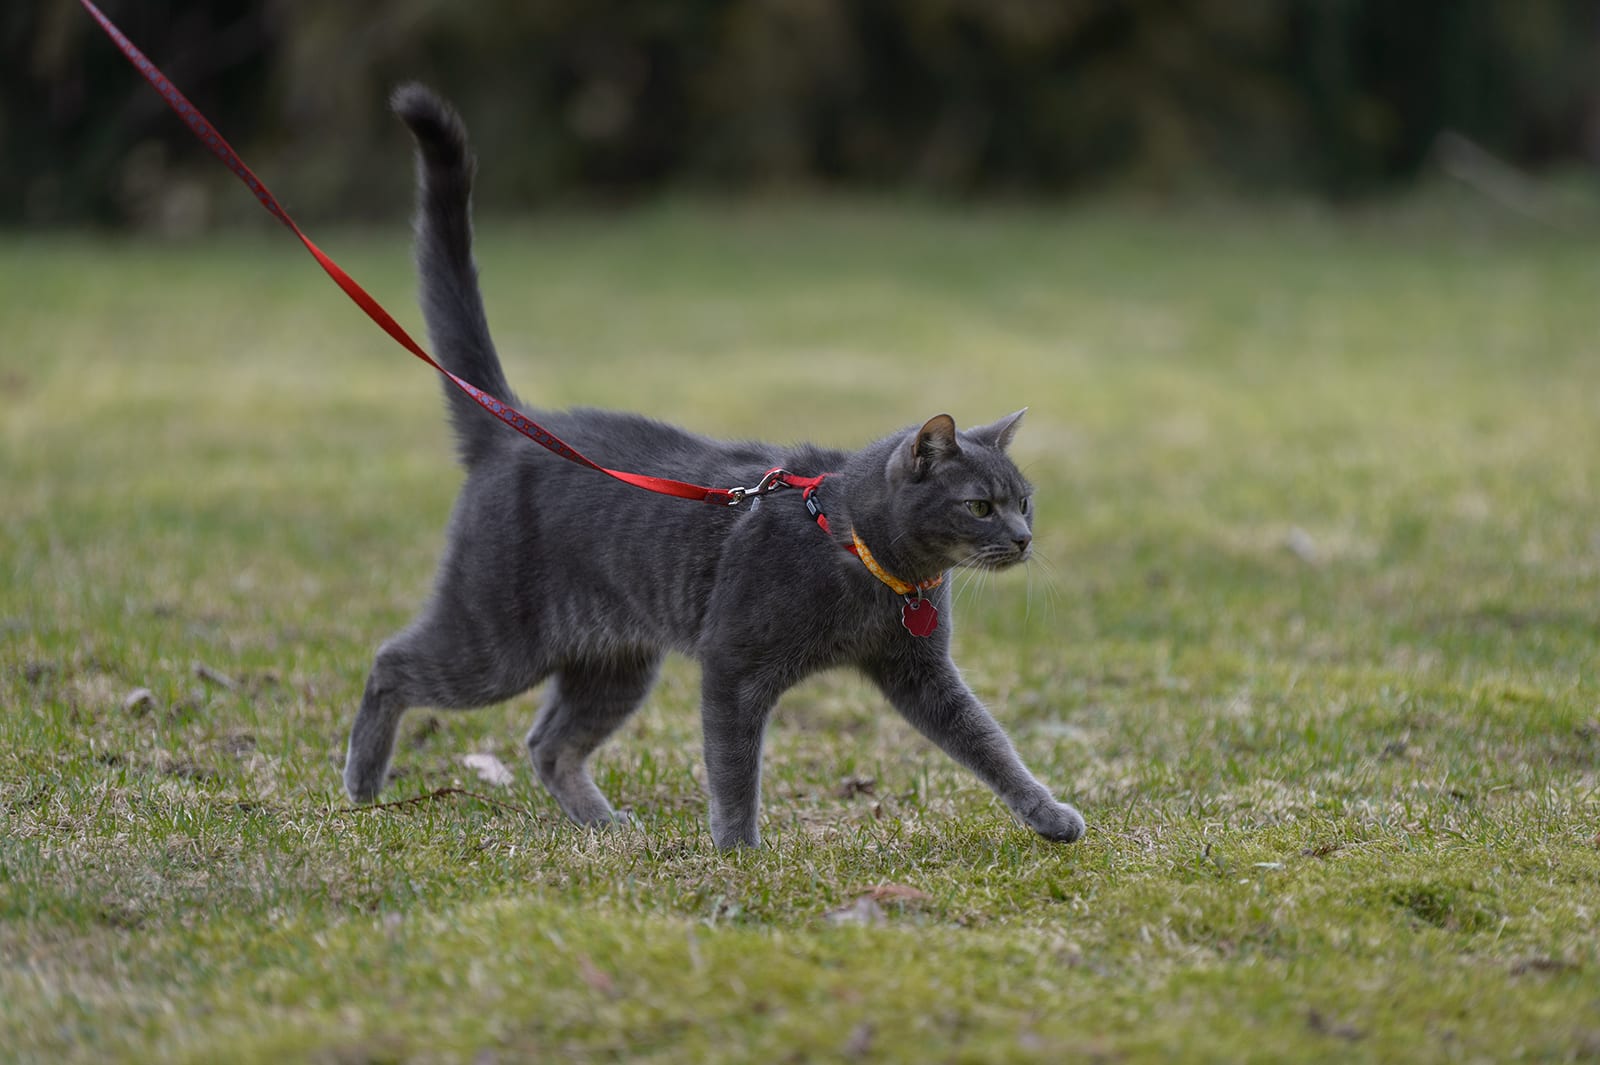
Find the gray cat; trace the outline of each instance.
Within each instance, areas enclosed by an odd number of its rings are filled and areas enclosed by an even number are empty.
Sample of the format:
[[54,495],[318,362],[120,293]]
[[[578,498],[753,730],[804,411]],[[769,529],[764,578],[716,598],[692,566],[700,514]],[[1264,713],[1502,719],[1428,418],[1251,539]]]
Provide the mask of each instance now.
[[[668,650],[693,656],[703,667],[702,720],[713,840],[720,849],[757,845],[762,744],[769,716],[781,693],[815,671],[847,665],[866,674],[910,723],[993,789],[1020,820],[1050,841],[1072,842],[1084,833],[1084,819],[1031,776],[1001,728],[962,680],[950,656],[950,593],[941,578],[955,565],[1001,570],[1027,559],[1031,541],[1030,487],[1006,453],[1022,414],[962,432],[943,414],[856,451],[711,440],[640,416],[587,409],[534,414],[553,433],[610,467],[714,485],[755,484],[773,467],[827,478],[819,484],[731,507],[699,505],[644,492],[545,452],[488,416],[447,381],[446,398],[467,476],[454,510],[433,596],[419,616],[376,654],[349,742],[344,782],[353,801],[372,801],[385,781],[401,715],[412,705],[467,709],[500,702],[549,679],[548,695],[525,743],[538,776],[571,820],[586,826],[622,820],[590,777],[588,758],[642,703]],[[414,85],[397,90],[392,104],[418,142],[417,258],[423,310],[436,357],[452,372],[505,402],[515,403],[489,335],[471,250],[470,188],[475,166],[459,116],[428,90]]]

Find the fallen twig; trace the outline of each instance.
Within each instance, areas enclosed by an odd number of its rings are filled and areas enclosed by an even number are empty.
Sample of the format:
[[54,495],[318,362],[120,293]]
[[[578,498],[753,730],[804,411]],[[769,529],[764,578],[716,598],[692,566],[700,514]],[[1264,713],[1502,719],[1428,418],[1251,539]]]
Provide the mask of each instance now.
[[417,805],[453,796],[461,796],[475,799],[492,806],[515,813],[527,814],[531,812],[516,805],[500,801],[475,791],[453,786],[445,786],[425,794],[377,804],[342,808],[331,811],[332,816],[364,813]]

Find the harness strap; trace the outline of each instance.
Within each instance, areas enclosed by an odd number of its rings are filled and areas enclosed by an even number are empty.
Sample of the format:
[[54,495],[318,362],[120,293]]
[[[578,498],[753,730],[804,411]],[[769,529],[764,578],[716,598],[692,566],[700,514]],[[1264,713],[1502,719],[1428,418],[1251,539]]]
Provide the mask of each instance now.
[[[841,545],[843,549],[857,556],[870,573],[881,582],[903,597],[920,597],[921,593],[939,587],[945,578],[941,575],[916,583],[906,582],[888,573],[877,561],[856,531],[851,529],[851,543]],[[824,474],[813,478],[788,478],[794,482],[791,487],[804,487],[803,500],[808,512],[824,532],[832,535],[831,526],[817,496],[817,490],[829,474]]]

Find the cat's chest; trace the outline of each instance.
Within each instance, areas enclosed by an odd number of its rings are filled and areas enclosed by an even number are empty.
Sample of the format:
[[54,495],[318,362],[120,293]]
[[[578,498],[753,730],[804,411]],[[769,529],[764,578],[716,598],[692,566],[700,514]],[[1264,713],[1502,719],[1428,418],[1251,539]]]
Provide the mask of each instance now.
[[712,596],[712,628],[791,655],[830,664],[874,659],[924,643],[943,643],[949,613],[942,590],[910,598],[897,594],[872,575],[861,559],[807,519],[797,506],[792,514],[780,509],[791,500],[767,500],[745,527],[734,530],[719,568],[717,592]]

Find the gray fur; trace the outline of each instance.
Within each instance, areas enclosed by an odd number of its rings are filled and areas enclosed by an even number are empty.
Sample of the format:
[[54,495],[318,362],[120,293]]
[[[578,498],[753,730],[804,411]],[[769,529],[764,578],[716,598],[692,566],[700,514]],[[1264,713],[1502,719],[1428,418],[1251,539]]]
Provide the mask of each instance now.
[[[713,440],[634,415],[583,409],[529,414],[588,456],[607,466],[710,485],[753,484],[773,465],[802,474],[833,473],[817,494],[833,527],[831,538],[809,517],[797,490],[734,508],[702,505],[640,491],[553,456],[485,414],[445,384],[465,475],[431,599],[417,618],[378,650],[350,737],[344,780],[352,800],[372,801],[385,781],[400,718],[413,704],[465,709],[500,702],[549,679],[545,703],[526,741],[540,779],[574,822],[594,826],[619,819],[589,775],[588,757],[641,705],[668,650],[695,657],[703,670],[702,718],[714,843],[720,848],[757,845],[762,742],[770,713],[783,691],[821,669],[852,666],[871,678],[910,723],[993,789],[1019,819],[1046,838],[1070,843],[1085,831],[1078,811],[1057,801],[1024,767],[1003,731],[962,680],[949,655],[951,611],[948,582],[930,594],[942,617],[931,638],[914,638],[901,626],[901,599],[844,549],[854,528],[887,571],[909,582],[932,578],[959,564],[996,569],[1022,562],[1031,548],[1030,487],[1005,453],[1022,413],[964,433],[944,414],[854,451]],[[418,142],[417,256],[424,312],[436,357],[453,372],[514,404],[490,339],[471,253],[470,188],[474,167],[461,121],[447,105],[418,85],[397,91],[392,104]],[[965,501],[988,500],[994,511],[978,518]]]

